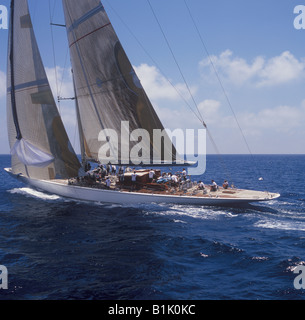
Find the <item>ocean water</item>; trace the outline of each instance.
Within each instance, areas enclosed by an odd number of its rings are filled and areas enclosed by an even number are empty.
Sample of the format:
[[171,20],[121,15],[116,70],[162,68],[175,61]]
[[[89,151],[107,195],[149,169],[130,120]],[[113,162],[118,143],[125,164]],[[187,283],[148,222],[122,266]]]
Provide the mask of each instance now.
[[[0,290],[0,300],[42,300],[87,299],[110,300],[229,300],[233,299],[252,300],[301,300],[305,298],[305,291],[293,288],[296,275],[292,272],[297,266],[305,264],[305,191],[304,184],[305,156],[301,155],[230,155],[221,157],[208,155],[207,172],[200,178],[208,184],[212,178],[220,184],[225,178],[234,179],[235,186],[282,193],[280,199],[259,204],[235,208],[154,204],[129,207],[99,203],[95,204],[71,200],[32,189],[9,177],[2,169],[10,165],[10,156],[0,156],[0,264],[8,268],[8,290]],[[264,181],[257,180],[262,176]]]

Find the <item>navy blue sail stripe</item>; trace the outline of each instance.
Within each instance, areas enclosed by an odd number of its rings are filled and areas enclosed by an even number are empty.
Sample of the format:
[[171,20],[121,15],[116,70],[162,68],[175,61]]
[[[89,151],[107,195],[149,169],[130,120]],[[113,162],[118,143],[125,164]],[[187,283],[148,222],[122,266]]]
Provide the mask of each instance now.
[[[48,80],[47,78],[43,79],[42,79],[34,81],[21,84],[13,86],[15,91],[29,88],[37,86],[49,85]],[[9,87],[7,90],[8,94],[9,93],[12,91],[12,87]]]
[[89,19],[96,14],[102,11],[104,11],[104,8],[102,4],[101,3],[96,7],[94,8],[78,19],[74,21],[68,29],[69,33],[70,32],[75,29],[80,25]]

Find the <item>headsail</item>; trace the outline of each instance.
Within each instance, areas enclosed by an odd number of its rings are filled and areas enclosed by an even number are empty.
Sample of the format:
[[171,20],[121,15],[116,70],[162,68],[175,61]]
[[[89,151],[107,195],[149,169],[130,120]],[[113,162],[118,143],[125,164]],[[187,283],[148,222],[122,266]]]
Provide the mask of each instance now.
[[77,176],[81,167],[76,155],[70,143],[55,103],[37,45],[28,8],[27,0],[11,0],[11,14],[8,59],[7,82],[7,111],[9,140],[12,156],[12,165],[13,173],[17,174],[21,173],[35,179],[43,179],[66,178]]
[[[164,147],[161,151],[153,143],[153,130],[157,129],[163,132],[164,128],[146,94],[133,68],[124,51],[101,2],[97,0],[81,0],[75,6],[75,0],[63,0],[63,4],[73,70],[81,124],[80,125],[83,131],[83,140],[87,158],[108,162],[109,158],[101,159],[100,148],[106,144],[118,154],[118,163],[129,164],[130,160],[128,156],[138,141],[132,141],[124,134],[139,129],[145,129],[150,138],[142,140],[140,151],[143,160],[147,155],[150,164],[155,159],[165,160],[165,155],[171,155],[171,161],[175,161],[177,157],[175,148],[165,132],[164,137]],[[118,141],[117,145],[110,140],[99,141],[100,132],[105,129],[116,132],[118,136]]]

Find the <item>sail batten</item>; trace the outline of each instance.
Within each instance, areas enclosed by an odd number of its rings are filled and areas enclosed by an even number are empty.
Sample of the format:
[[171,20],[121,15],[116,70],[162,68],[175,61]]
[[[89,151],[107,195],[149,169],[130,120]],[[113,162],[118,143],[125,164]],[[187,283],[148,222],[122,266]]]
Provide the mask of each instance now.
[[21,174],[36,179],[43,179],[66,178],[78,176],[81,166],[71,145],[55,103],[38,48],[30,16],[27,0],[11,0],[11,13],[8,60],[7,93],[7,110],[8,132],[12,158],[12,171],[16,174]]
[[[149,162],[153,163],[154,157],[163,160],[176,160],[177,156],[175,148],[171,142],[166,144],[163,150],[156,150],[153,141],[153,134],[155,129],[163,131],[164,128],[141,84],[115,32],[102,3],[98,0],[83,0],[76,6],[74,0],[63,0],[64,12],[72,65],[75,83],[75,88],[79,110],[79,119],[86,144],[86,158],[92,158],[103,163],[114,162],[110,155],[117,154],[116,163],[131,163],[130,157],[126,158],[126,153],[120,152],[128,150],[129,155],[134,151],[137,143],[141,142],[139,153],[140,157],[149,154]],[[149,139],[138,141],[132,139],[132,134],[128,134],[128,139],[122,137],[122,124],[127,122],[131,133],[142,128],[148,133]],[[109,133],[115,131],[119,140],[114,139],[114,144],[110,138],[101,135],[102,130]],[[106,150],[108,146],[108,155],[101,155],[101,150]],[[164,159],[164,154],[171,154],[171,159]]]

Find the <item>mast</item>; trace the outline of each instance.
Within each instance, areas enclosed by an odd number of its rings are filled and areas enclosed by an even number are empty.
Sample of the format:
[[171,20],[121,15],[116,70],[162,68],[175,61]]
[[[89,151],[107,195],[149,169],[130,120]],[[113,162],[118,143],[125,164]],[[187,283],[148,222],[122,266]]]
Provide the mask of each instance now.
[[85,144],[83,130],[81,122],[80,114],[79,109],[78,100],[76,95],[75,82],[73,72],[72,70],[73,86],[75,97],[75,105],[77,120],[79,135],[81,154],[81,163],[83,168],[85,168],[87,161],[85,148]]
[[21,140],[22,136],[19,124],[17,113],[16,104],[15,91],[14,70],[14,0],[11,0],[11,5],[10,7],[11,11],[10,22],[11,20],[10,27],[10,33],[9,37],[10,41],[10,52],[9,56],[10,62],[11,82],[11,102],[14,122],[17,134],[16,140]]

